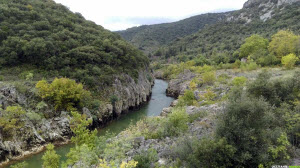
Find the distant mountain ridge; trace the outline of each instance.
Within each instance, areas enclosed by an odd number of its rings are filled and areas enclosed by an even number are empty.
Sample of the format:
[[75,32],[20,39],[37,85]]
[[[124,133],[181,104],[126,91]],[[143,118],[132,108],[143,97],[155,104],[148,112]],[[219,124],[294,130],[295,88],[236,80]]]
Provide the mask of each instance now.
[[122,31],[117,31],[123,38],[131,43],[141,50],[147,53],[152,52],[156,50],[161,46],[169,43],[179,38],[196,32],[203,28],[207,25],[213,24],[219,21],[224,19],[228,12],[226,13],[209,13],[195,16],[175,22],[151,25],[145,25],[137,27],[130,28],[126,30]]
[[[300,29],[300,0],[248,0],[241,10],[217,14],[210,14],[206,17],[217,18],[210,22],[206,22],[202,20],[203,27],[197,27],[198,30],[193,29],[193,31],[177,34],[176,39],[175,37],[169,38],[167,42],[163,43],[150,43],[150,39],[155,42],[157,40],[151,31],[144,31],[150,29],[151,26],[143,26],[126,30],[127,31],[118,32],[122,37],[145,52],[145,51],[150,51],[154,56],[158,47],[162,48],[160,54],[168,58],[171,56],[182,55],[195,56],[199,54],[205,55],[208,57],[214,52],[222,52],[228,55],[232,55],[239,47],[242,43],[244,39],[252,34],[259,34],[269,39],[271,35],[282,29],[288,29],[298,34]],[[190,22],[191,18],[189,18],[184,20],[176,22],[169,28],[164,28],[160,25],[151,25],[156,28],[159,27],[163,30],[163,34],[169,34],[169,32],[179,29],[175,24],[180,24],[194,27],[193,22]],[[203,18],[205,15],[193,16],[196,18]],[[162,36],[159,38],[163,38],[166,36]],[[136,42],[141,41],[141,44]],[[130,36],[127,35],[131,32]],[[145,27],[142,30],[141,27]]]

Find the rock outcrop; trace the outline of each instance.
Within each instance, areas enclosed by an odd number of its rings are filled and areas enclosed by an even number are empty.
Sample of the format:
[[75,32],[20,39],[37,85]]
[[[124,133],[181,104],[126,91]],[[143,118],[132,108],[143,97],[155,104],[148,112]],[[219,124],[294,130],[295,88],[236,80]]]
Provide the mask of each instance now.
[[[70,121],[69,113],[61,111],[59,116],[45,118],[37,123],[33,123],[28,117],[24,117],[22,120],[25,124],[22,128],[12,135],[9,139],[3,136],[2,130],[0,128],[0,162],[4,162],[16,158],[22,157],[28,154],[37,152],[43,149],[43,146],[50,142],[53,143],[66,143],[72,135],[69,123]],[[116,79],[113,83],[110,94],[116,96],[117,100],[112,104],[108,103],[100,106],[96,112],[96,123],[100,124],[99,126],[106,124],[108,121],[120,116],[121,114],[126,113],[129,109],[137,107],[144,103],[149,99],[154,81],[154,80],[149,81],[149,73],[145,71],[139,73],[139,77],[136,81],[128,75],[123,75]],[[0,88],[0,105],[5,108],[10,105],[18,104],[26,108],[30,101],[28,97],[18,92],[15,87],[6,85]],[[82,113],[86,114],[88,118],[94,118],[88,108],[84,107]],[[43,110],[47,113],[51,113],[51,107]],[[154,79],[152,75],[150,79]]]
[[185,70],[183,73],[178,75],[176,79],[172,79],[169,83],[167,90],[167,92],[166,90],[168,96],[177,97],[180,95],[183,95],[185,90],[188,89],[190,82],[196,75],[189,70]]

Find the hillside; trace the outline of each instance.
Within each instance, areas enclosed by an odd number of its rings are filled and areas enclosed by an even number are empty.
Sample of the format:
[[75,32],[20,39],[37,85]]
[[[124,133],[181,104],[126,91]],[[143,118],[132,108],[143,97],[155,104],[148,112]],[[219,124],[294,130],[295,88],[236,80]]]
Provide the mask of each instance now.
[[207,25],[213,24],[225,18],[226,13],[221,13],[217,14],[211,13],[207,13],[209,14],[204,14],[196,16],[191,17],[186,19],[171,23],[158,24],[154,25],[145,25],[137,27],[130,28],[126,30],[117,32],[125,39],[146,53],[151,53],[156,50],[162,45],[168,44],[173,41],[181,37],[192,34],[198,31]]
[[[255,1],[251,0],[246,2],[243,9],[228,14],[225,19],[215,24],[207,26],[196,33],[189,35],[166,46],[162,55],[166,58],[173,56],[179,56],[179,55],[192,58],[200,54],[201,54],[209,58],[217,54],[231,59],[229,60],[233,62],[238,54],[238,50],[240,46],[244,41],[244,39],[254,34],[258,34],[270,40],[272,34],[274,34],[280,30],[284,29],[284,30],[288,29],[292,31],[296,34],[299,34],[300,26],[300,0],[280,1],[271,1],[263,0]],[[183,52],[182,48],[186,49]]]
[[103,83],[111,81],[110,77],[115,74],[122,72],[129,74],[135,78],[138,78],[138,70],[148,65],[148,59],[139,51],[126,42],[118,35],[107,30],[90,21],[85,20],[80,13],[73,13],[63,5],[57,4],[51,0],[1,0],[0,5],[0,63],[2,67],[9,67],[29,65],[33,69],[38,69],[44,71],[45,75],[53,76],[57,75],[75,78],[80,81],[94,86]]
[[72,12],[66,7],[51,0],[0,0],[0,7],[0,168],[6,162],[44,149],[44,145],[48,143],[64,143],[69,142],[74,131],[71,127],[71,120],[72,112],[86,115],[89,120],[85,120],[94,128],[101,127],[130,109],[135,108],[148,101],[154,81],[150,71],[148,58],[140,51],[121,38],[118,34],[111,32],[96,24],[83,18],[81,14]]

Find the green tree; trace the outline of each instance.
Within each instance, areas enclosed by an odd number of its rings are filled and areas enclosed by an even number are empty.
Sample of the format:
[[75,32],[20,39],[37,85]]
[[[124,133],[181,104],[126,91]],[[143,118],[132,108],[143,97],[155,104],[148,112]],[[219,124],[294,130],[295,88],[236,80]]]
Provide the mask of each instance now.
[[292,53],[288,55],[282,57],[281,61],[285,68],[289,69],[293,68],[295,64],[299,59],[300,58],[297,58],[295,54]]
[[264,38],[259,35],[255,34],[245,39],[245,43],[240,47],[240,58],[244,58],[250,56],[251,58],[256,60],[258,58],[252,58],[257,55],[259,55],[256,53],[261,53],[267,50],[268,44],[269,43],[267,39]]
[[39,81],[36,85],[37,90],[38,88],[38,93],[41,98],[50,100],[50,101],[55,103],[55,109],[58,110],[66,110],[70,111],[75,109],[76,107],[80,107],[82,106],[84,101],[90,97],[90,92],[89,92],[84,89],[82,84],[78,84],[73,80],[66,78],[55,78],[51,84],[47,84],[49,83],[45,80],[43,80]]
[[43,162],[43,168],[59,168],[60,157],[56,152],[54,149],[54,145],[52,144],[48,144],[46,148],[47,148],[47,150],[43,156],[42,158]]
[[272,36],[272,39],[270,43],[268,48],[270,52],[271,53],[272,53],[279,58],[280,58],[291,53],[296,53],[299,47],[299,36],[295,35],[293,32],[289,31],[282,30]]
[[[237,150],[232,158],[234,165],[237,167],[257,167],[261,164],[269,166],[274,163],[280,161],[280,159],[272,157],[272,155],[268,154],[272,146],[278,145],[282,142],[277,141],[282,132],[273,125],[275,117],[273,112],[274,110],[270,104],[264,100],[260,98],[254,98],[250,96],[244,91],[241,88],[233,90],[230,97],[229,103],[225,109],[224,114],[220,118],[220,119],[216,133],[217,137],[225,138],[227,140],[228,144],[233,146]],[[285,155],[286,149],[275,149],[274,153],[277,152],[276,155]],[[286,144],[284,147],[287,148]]]
[[87,119],[85,114],[82,115],[77,112],[71,112],[72,116],[73,116],[70,122],[70,127],[74,135],[70,140],[78,146],[82,146],[80,145],[86,144],[89,148],[93,149],[95,146],[95,144],[97,136],[97,130],[91,131],[86,128],[92,123],[92,119]]

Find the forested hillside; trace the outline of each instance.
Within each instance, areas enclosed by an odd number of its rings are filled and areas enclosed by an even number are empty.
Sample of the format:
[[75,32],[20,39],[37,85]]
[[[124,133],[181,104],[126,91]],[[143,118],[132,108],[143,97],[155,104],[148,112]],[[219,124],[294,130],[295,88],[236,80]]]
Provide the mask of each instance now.
[[31,69],[37,69],[43,71],[44,76],[64,76],[74,78],[89,85],[95,85],[101,83],[110,82],[112,75],[122,72],[137,78],[138,74],[138,70],[148,64],[148,59],[139,51],[123,40],[118,34],[110,32],[90,21],[85,20],[81,14],[77,13],[73,13],[63,5],[57,4],[52,0],[0,0],[0,65],[3,67],[25,66]]
[[212,14],[214,13],[207,13],[209,14],[204,14],[196,16],[191,17],[183,20],[171,23],[158,24],[154,25],[145,25],[137,27],[130,28],[126,30],[117,32],[125,39],[146,53],[151,53],[156,50],[162,45],[168,44],[171,42],[187,35],[189,35],[198,31],[207,25],[213,24],[225,18],[226,13]]
[[[198,32],[180,39],[182,40],[175,41],[171,44],[167,46],[159,52],[166,58],[174,56],[180,57],[184,60],[191,58],[194,58],[199,55],[203,55],[207,58],[217,59],[224,63],[225,57],[230,62],[235,61],[238,57],[239,53],[238,49],[245,39],[253,34],[258,34],[268,39],[274,34],[280,30],[284,29],[293,31],[295,34],[299,34],[300,26],[300,2],[295,2],[291,5],[289,4],[285,4],[278,6],[271,1],[266,4],[262,3],[265,1],[259,1],[259,3],[246,5],[243,9],[233,13],[224,20],[213,25],[208,26]],[[264,10],[268,15],[262,13]],[[272,7],[265,7],[270,6]]]

